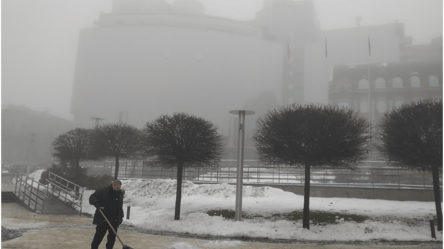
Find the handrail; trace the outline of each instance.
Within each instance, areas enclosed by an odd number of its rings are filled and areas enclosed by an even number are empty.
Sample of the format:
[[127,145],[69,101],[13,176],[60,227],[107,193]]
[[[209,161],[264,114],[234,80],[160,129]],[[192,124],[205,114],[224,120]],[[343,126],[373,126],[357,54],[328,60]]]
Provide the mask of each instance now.
[[[43,214],[44,210],[45,200],[48,194],[48,187],[31,178],[25,174],[19,171],[16,171],[15,186],[14,192],[18,198],[22,201],[35,212],[39,211]],[[44,190],[40,190],[41,187]],[[23,186],[23,191],[22,189]]]
[[[83,198],[85,188],[66,179],[51,172],[50,172],[47,179],[53,186],[58,191],[51,190],[51,194],[56,197],[63,202],[66,206],[71,207],[66,203],[71,203],[74,207],[78,207],[80,216],[82,214]],[[60,194],[65,194],[63,195]]]

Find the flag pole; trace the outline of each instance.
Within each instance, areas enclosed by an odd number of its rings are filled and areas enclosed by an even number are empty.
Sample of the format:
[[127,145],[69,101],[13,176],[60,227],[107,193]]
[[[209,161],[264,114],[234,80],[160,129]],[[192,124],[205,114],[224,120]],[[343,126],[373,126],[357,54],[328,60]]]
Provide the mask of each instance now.
[[[372,118],[372,114],[371,97],[371,93],[370,74],[370,68],[371,50],[371,46],[369,36],[368,37],[368,51],[369,53],[368,58],[367,69],[368,87],[368,99],[369,123],[370,121],[373,125]],[[370,167],[372,164],[372,153],[371,148],[370,146],[369,153],[369,161]]]

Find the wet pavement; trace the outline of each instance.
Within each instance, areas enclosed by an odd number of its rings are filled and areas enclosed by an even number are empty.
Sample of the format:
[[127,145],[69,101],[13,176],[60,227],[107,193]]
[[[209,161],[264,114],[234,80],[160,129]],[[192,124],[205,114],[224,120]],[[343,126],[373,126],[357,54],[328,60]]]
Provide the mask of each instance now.
[[[2,203],[2,248],[56,249],[63,248],[90,248],[90,244],[95,231],[95,226],[92,225],[92,218],[78,215],[39,215],[32,212],[15,203]],[[392,243],[371,243],[347,244],[339,244],[332,242],[324,242],[318,243],[299,241],[268,241],[253,240],[246,238],[214,238],[194,237],[190,235],[183,235],[154,232],[123,225],[119,229],[118,233],[123,242],[135,249],[156,249],[160,248],[175,249],[233,248],[251,249],[255,248],[264,249],[287,249],[291,248],[314,249],[322,248],[369,249],[381,248],[384,249],[419,248],[434,249],[443,248],[442,244],[424,243],[418,243],[414,244],[405,242],[396,244]],[[114,248],[123,248],[117,239]],[[99,248],[105,249],[106,237]]]

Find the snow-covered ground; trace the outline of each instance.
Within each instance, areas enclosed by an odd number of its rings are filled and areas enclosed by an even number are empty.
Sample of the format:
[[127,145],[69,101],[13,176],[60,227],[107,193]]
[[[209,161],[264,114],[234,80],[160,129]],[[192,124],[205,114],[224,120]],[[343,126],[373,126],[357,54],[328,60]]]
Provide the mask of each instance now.
[[41,174],[46,170],[40,169],[38,170],[34,171],[36,172],[31,173],[27,176],[29,176],[29,178],[33,178],[35,181],[39,181],[41,177]]
[[[124,202],[124,211],[131,206],[131,215],[129,220],[124,219],[124,223],[138,227],[153,230],[216,236],[243,236],[260,238],[323,241],[321,240],[354,241],[387,240],[392,241],[432,241],[429,221],[435,213],[435,207],[434,202],[424,202],[376,200],[349,198],[310,198],[310,211],[319,211],[363,215],[370,218],[361,223],[337,219],[335,224],[310,225],[310,230],[302,229],[302,221],[271,220],[263,218],[272,214],[302,211],[303,207],[303,196],[270,187],[258,187],[244,186],[242,207],[244,212],[262,217],[237,221],[220,217],[207,215],[208,210],[235,209],[236,186],[225,184],[206,184],[200,185],[187,181],[183,182],[180,221],[174,220],[176,189],[176,181],[162,179],[154,180],[130,179],[123,181],[123,187],[126,191]],[[87,202],[93,191],[89,190],[85,192],[83,212],[94,214],[95,208]],[[436,232],[437,240],[442,241],[442,232]]]

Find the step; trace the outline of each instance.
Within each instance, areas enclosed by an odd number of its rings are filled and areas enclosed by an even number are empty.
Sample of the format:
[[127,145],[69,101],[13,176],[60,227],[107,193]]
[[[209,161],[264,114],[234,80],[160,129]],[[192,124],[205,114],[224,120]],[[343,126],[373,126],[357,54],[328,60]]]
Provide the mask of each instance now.
[[19,200],[17,196],[12,192],[5,192],[7,191],[3,192],[2,190],[1,201],[3,203],[15,203],[19,202]]

